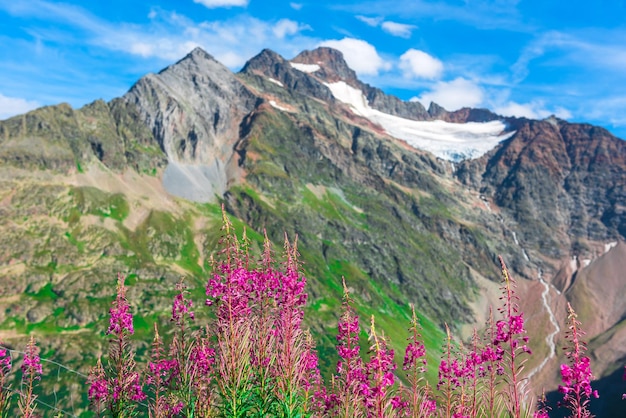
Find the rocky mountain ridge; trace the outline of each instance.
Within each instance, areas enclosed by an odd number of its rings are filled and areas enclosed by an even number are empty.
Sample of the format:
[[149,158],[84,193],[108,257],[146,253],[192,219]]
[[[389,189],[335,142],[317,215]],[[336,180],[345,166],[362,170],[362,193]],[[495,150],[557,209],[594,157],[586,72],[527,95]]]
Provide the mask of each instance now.
[[[362,314],[375,313],[391,336],[404,332],[405,303],[415,302],[427,324],[427,335],[435,340],[444,321],[461,327],[481,323],[488,302],[498,303],[496,254],[502,254],[520,281],[523,307],[528,310],[536,351],[554,363],[557,357],[549,341],[551,316],[563,323],[565,302],[571,301],[589,327],[593,350],[603,356],[598,376],[610,375],[626,355],[622,342],[625,311],[618,300],[607,307],[605,283],[618,292],[626,283],[620,266],[626,233],[626,143],[601,128],[549,118],[541,121],[501,117],[485,109],[463,109],[451,113],[433,103],[426,109],[418,102],[404,102],[360,81],[337,50],[319,47],[288,60],[269,50],[262,51],[235,75],[200,48],[161,72],[143,77],[121,98],[105,103],[100,100],[75,111],[65,104],[44,108],[0,122],[0,212],[4,218],[0,274],[12,286],[0,293],[0,339],[18,338],[29,330],[65,336],[73,328],[93,327],[106,312],[107,281],[119,270],[134,277],[139,313],[159,319],[168,286],[182,273],[201,284],[210,269],[208,260],[217,243],[219,219],[216,203],[224,202],[228,211],[260,238],[263,228],[277,245],[285,232],[298,235],[310,285],[312,324],[322,351],[332,343],[333,308],[339,299],[338,276],[345,275],[353,288]],[[409,127],[414,122],[455,124],[455,129],[501,122],[503,139],[477,158],[450,163],[393,135],[393,127],[379,123],[382,114]],[[534,372],[533,385],[554,387],[553,364]],[[362,102],[347,102],[332,88],[343,82],[348,93],[362,93]],[[86,304],[86,294],[96,300]]]

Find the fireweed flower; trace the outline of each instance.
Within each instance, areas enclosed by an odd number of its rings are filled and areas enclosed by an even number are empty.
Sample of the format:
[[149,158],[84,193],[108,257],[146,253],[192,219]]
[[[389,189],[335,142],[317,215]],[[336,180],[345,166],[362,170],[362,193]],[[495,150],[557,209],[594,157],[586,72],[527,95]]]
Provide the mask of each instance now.
[[7,378],[12,366],[11,357],[9,350],[3,347],[0,342],[0,417],[4,417],[7,412],[8,406],[12,393],[8,386]]
[[427,383],[423,384],[427,364],[426,355],[426,350],[420,332],[421,327],[415,311],[415,306],[411,303],[412,317],[409,330],[408,342],[405,352],[403,363],[403,369],[406,373],[410,386],[403,389],[409,401],[402,406],[409,415],[413,417],[428,417],[434,415],[436,411],[436,402],[432,399],[430,388]]
[[580,339],[586,333],[580,329],[581,324],[577,319],[577,315],[568,302],[568,327],[565,338],[569,342],[569,346],[564,347],[565,354],[569,361],[569,364],[562,364],[560,369],[562,378],[563,385],[559,385],[559,391],[565,396],[562,404],[572,412],[571,417],[577,418],[590,417],[592,416],[588,408],[591,397],[598,398],[599,396],[597,391],[592,389],[591,384],[593,377],[590,365],[590,359],[583,352],[587,350],[586,343]]
[[91,370],[89,374],[88,381],[89,388],[88,391],[88,398],[93,408],[100,414],[103,404],[107,399],[109,392],[109,386],[100,358],[98,360],[96,367]]
[[35,401],[38,397],[33,392],[36,381],[41,379],[42,370],[41,361],[39,354],[39,350],[36,345],[34,337],[32,335],[26,348],[23,362],[21,368],[23,373],[22,378],[22,383],[25,388],[26,386],[26,392],[20,392],[19,409],[23,417],[29,418],[34,416],[35,407]]
[[35,343],[34,337],[31,336],[30,342],[29,342],[21,368],[23,373],[23,377],[26,379],[41,380],[42,369],[41,360],[38,354],[39,350]]
[[[8,349],[4,348],[0,348],[0,376],[3,376],[7,374],[10,370],[12,365],[11,358],[10,354]],[[0,347],[2,347],[1,343],[0,342]]]
[[110,324],[107,333],[119,336],[124,332],[132,335],[134,332],[132,316],[128,302],[126,298],[126,288],[124,285],[125,276],[118,274],[118,282],[117,295],[112,307],[110,310]]
[[519,387],[521,380],[520,374],[523,370],[523,366],[528,358],[520,360],[520,355],[525,354],[530,355],[531,351],[527,345],[529,339],[524,328],[523,314],[519,308],[518,302],[519,298],[515,293],[516,284],[514,279],[510,276],[508,269],[502,257],[498,257],[501,265],[502,281],[501,287],[503,304],[498,310],[504,318],[496,322],[496,331],[492,344],[496,349],[500,347],[503,351],[503,359],[500,366],[504,366],[500,371],[506,374],[506,381],[508,388],[507,398],[505,399],[508,411],[514,418],[521,418],[523,405]]
[[113,302],[110,312],[109,327],[106,334],[110,335],[107,362],[107,368],[103,367],[101,361],[90,371],[90,399],[92,408],[94,408],[99,415],[104,407],[114,416],[132,416],[137,406],[137,402],[144,400],[146,396],[142,391],[139,374],[135,371],[136,365],[134,358],[135,353],[130,343],[130,335],[134,334],[133,319],[128,301],[126,297],[126,288],[124,284],[125,276],[118,274],[116,298]]
[[195,316],[193,311],[191,311],[193,304],[192,300],[186,298],[186,287],[182,280],[177,283],[176,288],[179,292],[175,297],[172,307],[172,312],[171,321],[175,322],[179,326],[181,326],[184,320],[185,316],[191,320],[195,320]]
[[455,348],[449,327],[446,323],[446,338],[443,353],[443,357],[439,365],[437,390],[440,391],[443,398],[444,416],[451,417],[456,413],[459,406],[459,400],[463,398],[458,394],[458,389],[461,385],[459,380],[463,378],[463,370],[460,366],[459,358],[460,354]]
[[233,415],[242,414],[251,407],[250,403],[253,387],[253,373],[251,365],[252,331],[252,311],[250,305],[251,292],[250,273],[247,268],[248,260],[247,254],[241,251],[242,244],[238,241],[231,224],[223,209],[223,218],[225,235],[221,241],[227,247],[220,254],[226,259],[215,266],[215,272],[206,285],[207,305],[212,306],[216,317],[214,331],[217,345],[215,346],[216,374],[220,377],[215,379],[222,409]]
[[538,397],[537,402],[537,409],[533,414],[533,418],[549,418],[549,412],[551,408],[547,403],[547,399],[544,391],[541,396]]
[[[275,342],[278,349],[275,357],[276,365],[276,377],[277,395],[284,413],[290,416],[296,415],[309,409],[309,399],[311,388],[318,385],[321,379],[317,365],[317,357],[312,339],[307,331],[302,328],[302,322],[304,315],[304,308],[308,294],[304,291],[307,279],[300,272],[297,248],[297,237],[292,245],[285,235],[285,257],[284,272],[280,273],[277,281],[276,298]],[[305,383],[310,379],[314,379],[309,383]]]
[[379,336],[376,334],[374,317],[372,314],[371,320],[370,339],[372,342],[370,349],[370,359],[366,366],[366,370],[369,382],[369,386],[368,395],[365,400],[366,405],[369,411],[368,416],[382,418],[391,414],[393,410],[399,410],[405,408],[405,404],[399,397],[396,397],[391,389],[395,382],[395,377],[393,373],[396,368],[394,360],[394,352],[387,347],[387,342],[384,336]]
[[340,359],[337,365],[337,373],[334,378],[334,392],[336,396],[336,405],[329,405],[338,409],[329,413],[333,416],[340,416],[345,418],[354,417],[360,417],[364,415],[362,406],[369,395],[369,389],[363,363],[360,355],[359,336],[359,319],[352,307],[352,302],[344,279],[343,313],[338,322],[337,351]]

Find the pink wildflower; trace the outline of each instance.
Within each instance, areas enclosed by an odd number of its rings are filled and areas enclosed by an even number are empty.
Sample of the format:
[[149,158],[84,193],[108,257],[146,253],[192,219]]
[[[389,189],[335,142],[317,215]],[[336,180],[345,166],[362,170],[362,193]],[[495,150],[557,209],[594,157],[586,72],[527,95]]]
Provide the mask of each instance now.
[[39,355],[39,350],[36,345],[33,336],[27,346],[23,363],[21,367],[23,374],[23,379],[26,380],[28,379],[39,380],[41,379],[42,369],[41,361]]
[[35,403],[37,396],[34,391],[35,382],[41,379],[42,369],[39,353],[39,349],[36,345],[34,337],[32,335],[26,348],[23,363],[21,368],[23,373],[22,378],[22,383],[26,389],[25,391],[21,393],[18,405],[20,411],[23,417],[30,418],[34,416],[36,405]]
[[564,396],[563,404],[572,411],[573,417],[578,418],[587,417],[591,416],[588,407],[589,401],[591,397],[599,398],[598,392],[591,387],[592,374],[589,357],[582,355],[587,349],[584,342],[579,338],[585,334],[580,328],[581,323],[577,320],[577,316],[570,304],[568,302],[568,316],[569,328],[565,335],[571,346],[563,348],[566,350],[566,356],[569,360],[569,364],[561,364],[561,373],[563,385],[559,385],[559,390]]
[[118,336],[125,332],[132,334],[134,333],[133,320],[129,304],[126,298],[126,288],[124,285],[125,276],[118,274],[118,286],[116,299],[113,303],[113,306],[110,310],[110,325],[107,331],[107,334],[113,334]]
[[403,370],[408,370],[414,367],[419,361],[424,367],[426,364],[426,351],[424,346],[422,342],[417,340],[413,340],[415,341],[410,341],[406,348],[405,353],[403,364]]
[[10,371],[11,367],[11,357],[8,350],[5,348],[0,348],[0,376],[6,374]]
[[172,314],[171,321],[176,322],[176,324],[180,326],[185,316],[188,316],[190,320],[194,320],[195,316],[193,311],[191,311],[193,304],[192,300],[185,298],[186,291],[186,287],[182,280],[176,284],[176,289],[180,292],[175,296],[172,308]]

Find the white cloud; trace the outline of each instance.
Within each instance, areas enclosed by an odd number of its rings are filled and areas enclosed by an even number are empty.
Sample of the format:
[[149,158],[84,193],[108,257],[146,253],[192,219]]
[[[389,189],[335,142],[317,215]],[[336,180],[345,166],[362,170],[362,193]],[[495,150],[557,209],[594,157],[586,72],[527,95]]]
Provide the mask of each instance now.
[[356,18],[362,22],[367,24],[368,25],[373,27],[377,27],[382,21],[383,19],[380,17],[369,17],[361,15],[357,15]]
[[201,4],[208,8],[232,7],[244,7],[248,5],[248,0],[192,0],[196,3]]
[[281,39],[285,38],[286,35],[294,35],[301,31],[307,29],[311,28],[307,25],[301,25],[297,22],[293,21],[289,19],[281,19],[274,25],[273,30],[274,35],[278,38]]
[[518,59],[511,67],[514,81],[518,83],[524,80],[530,74],[532,61],[540,59],[549,59],[552,66],[570,69],[574,68],[578,71],[587,70],[595,72],[599,70],[606,74],[613,72],[622,75],[626,66],[626,48],[623,41],[626,37],[626,32],[622,29],[604,30],[584,32],[576,35],[557,31],[550,31],[543,33],[527,45],[522,51]]
[[446,110],[453,111],[465,107],[477,107],[483,103],[485,94],[482,88],[474,82],[460,77],[448,82],[441,81],[437,82],[429,92],[425,92],[419,97],[414,98],[411,100],[418,100],[423,104],[427,106],[432,102],[444,107]]
[[380,26],[384,31],[394,36],[406,38],[410,38],[413,30],[417,28],[416,26],[407,24],[399,23],[391,21],[386,21],[381,17],[370,17],[362,15],[356,15],[355,17],[362,22],[372,27],[376,27]]
[[551,113],[543,108],[543,103],[537,102],[526,103],[522,104],[512,101],[511,101],[503,105],[495,107],[493,112],[505,116],[523,117],[531,119],[541,119],[550,116]]
[[390,21],[386,21],[381,24],[381,28],[386,32],[392,35],[404,38],[411,38],[412,30],[416,28],[416,26],[412,25],[399,23]]
[[[521,103],[511,100],[502,101],[501,99],[491,103],[492,110],[496,113],[505,116],[525,117],[531,119],[542,119],[554,115],[562,119],[569,119],[572,117],[572,113],[567,109],[561,106],[557,106],[553,108],[546,107],[545,100],[537,99],[525,103]],[[508,97],[510,92],[504,91],[502,97]]]
[[301,10],[303,6],[303,4],[299,3],[291,2],[289,6],[295,10]]
[[573,118],[573,114],[567,109],[563,107],[559,106],[557,106],[554,110],[554,115],[560,118],[565,120]]
[[391,64],[382,59],[374,46],[362,40],[351,38],[345,38],[341,40],[328,40],[320,43],[320,46],[325,46],[337,49],[342,52],[347,63],[358,75],[376,75],[381,71],[391,69]]
[[435,79],[440,77],[443,71],[443,62],[422,51],[414,49],[409,49],[401,56],[399,66],[406,78],[416,78]]
[[26,100],[22,98],[10,97],[0,94],[0,121],[13,116],[24,113],[41,106],[38,102]]
[[268,46],[282,54],[294,55],[319,43],[319,39],[301,35],[301,31],[311,28],[307,25],[287,19],[276,21],[265,21],[246,15],[240,15],[227,20],[197,22],[184,15],[155,8],[150,25],[112,24],[103,21],[83,11],[80,19],[72,19],[71,22],[87,32],[87,43],[115,51],[120,51],[144,58],[155,58],[170,62],[180,59],[196,47],[200,46],[229,68],[236,69],[244,64],[246,60],[255,55]]

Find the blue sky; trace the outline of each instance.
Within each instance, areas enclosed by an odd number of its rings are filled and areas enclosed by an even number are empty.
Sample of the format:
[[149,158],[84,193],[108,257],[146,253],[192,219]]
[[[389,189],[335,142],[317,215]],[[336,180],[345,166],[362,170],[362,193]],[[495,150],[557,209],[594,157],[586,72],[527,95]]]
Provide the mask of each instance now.
[[77,108],[98,98],[109,100],[125,93],[144,73],[160,71],[198,45],[236,72],[247,60],[267,47],[290,59],[302,50],[327,45],[339,49],[362,80],[407,100],[420,100],[426,107],[432,100],[451,110],[464,106],[485,107],[501,114],[542,118],[553,114],[571,121],[585,121],[605,127],[622,138],[626,137],[626,1],[622,0],[570,1],[542,0],[459,0],[455,1],[415,0],[407,1],[387,0],[343,1],[179,0],[152,2],[111,0],[103,1],[0,0],[0,120],[42,105],[66,102]]

